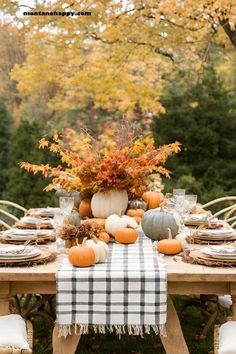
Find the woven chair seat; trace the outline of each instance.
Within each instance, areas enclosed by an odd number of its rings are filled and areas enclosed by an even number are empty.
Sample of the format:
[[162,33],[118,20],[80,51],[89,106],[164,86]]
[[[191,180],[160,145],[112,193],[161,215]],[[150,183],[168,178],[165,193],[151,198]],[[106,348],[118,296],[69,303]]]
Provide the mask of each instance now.
[[214,330],[214,354],[224,353],[228,353],[235,354],[236,352],[235,340],[236,328],[236,321],[231,321],[233,320],[229,317],[227,322],[222,325],[215,325]]
[[33,352],[33,327],[31,322],[27,320],[25,321],[26,327],[27,337],[27,341],[29,345],[29,349],[24,349],[9,347],[0,347],[0,353],[3,354],[32,354]]
[[218,354],[219,348],[219,333],[220,325],[215,325],[214,328],[214,354]]

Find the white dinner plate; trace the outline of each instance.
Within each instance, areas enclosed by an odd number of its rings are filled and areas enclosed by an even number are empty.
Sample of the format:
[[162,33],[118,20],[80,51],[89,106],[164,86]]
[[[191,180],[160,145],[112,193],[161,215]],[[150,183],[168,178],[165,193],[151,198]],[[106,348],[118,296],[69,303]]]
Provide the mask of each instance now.
[[25,258],[31,258],[36,256],[40,254],[41,252],[40,250],[33,246],[29,246],[31,245],[25,247],[24,245],[14,245],[10,246],[5,246],[0,248],[0,259],[8,259],[12,258],[16,259]]
[[221,258],[225,258],[236,259],[236,247],[234,246],[216,245],[212,246],[209,246],[202,249],[202,252],[207,255],[213,257]]
[[52,207],[48,207],[46,208],[32,208],[28,210],[28,215],[34,215],[48,217],[53,217],[56,212],[60,211],[60,208]]
[[202,240],[210,240],[208,241],[215,240],[217,241],[232,240],[230,239],[235,240],[234,234],[222,235],[219,236],[215,235],[217,236],[209,235],[203,235],[196,233],[194,233],[194,237],[195,237]]
[[38,222],[40,224],[38,225],[43,224],[47,224],[52,225],[52,219],[49,218],[41,219],[29,216],[25,216],[21,218],[20,221],[25,224],[35,224],[35,226]]
[[209,219],[209,215],[207,214],[191,214],[187,215],[185,218],[184,216],[184,220],[189,221],[200,221],[204,220]]
[[214,259],[229,260],[236,260],[236,256],[228,256],[217,254],[219,255],[206,255]]
[[45,230],[25,229],[11,229],[3,232],[2,233],[3,235],[7,235],[9,237],[25,237],[29,236],[29,238],[33,236],[36,237],[34,236],[40,237],[51,236],[54,231],[55,230]]
[[23,253],[19,254],[8,254],[4,255],[0,254],[0,259],[29,259],[37,256],[41,254],[41,251],[40,250],[36,250],[34,253],[28,254]]
[[225,236],[227,235],[232,236],[232,235],[235,231],[231,229],[227,229],[226,228],[222,229],[216,229],[218,230],[212,229],[196,230],[196,233],[199,235],[209,236],[220,237]]

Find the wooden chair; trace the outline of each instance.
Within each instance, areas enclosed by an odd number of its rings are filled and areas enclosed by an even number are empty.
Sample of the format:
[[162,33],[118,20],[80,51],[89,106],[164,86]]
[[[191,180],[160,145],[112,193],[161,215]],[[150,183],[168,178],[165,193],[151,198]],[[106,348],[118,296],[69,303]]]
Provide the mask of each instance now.
[[227,322],[227,323],[224,324],[220,326],[221,325],[215,325],[214,330],[214,354],[225,353],[236,353],[235,339],[236,327],[236,321],[233,321],[230,317]]
[[27,209],[16,203],[10,201],[4,200],[0,200],[0,215],[2,215],[4,217],[4,221],[1,217],[0,220],[0,226],[2,226],[8,229],[11,229],[11,223],[15,223],[15,222],[19,221],[19,218],[7,211],[3,208],[1,208],[1,206],[10,207],[14,208],[24,213],[24,215],[27,211]]
[[214,330],[214,354],[218,354],[219,348],[219,331],[220,327],[219,325],[215,325]]
[[[225,197],[217,198],[201,206],[206,210],[214,208],[222,203],[224,204],[224,207],[218,210],[217,212],[213,213],[213,216],[221,218],[231,225],[232,228],[236,226],[236,212],[236,196],[227,196]],[[210,296],[204,296],[208,301],[208,299],[216,304],[215,310],[214,310],[206,324],[201,334],[204,338],[207,333],[209,329],[214,322],[216,318],[222,323],[226,322],[226,318],[222,312],[222,310],[230,308],[221,303],[221,297],[216,295]],[[225,206],[225,203],[231,204],[229,206]],[[218,329],[216,327],[216,332]]]
[[236,214],[236,196],[226,196],[228,197],[223,197],[215,199],[201,206],[205,209],[209,209],[207,208],[211,207],[210,209],[221,203],[229,203],[230,205],[222,208],[213,214],[213,216],[217,217],[221,217],[233,227],[235,227],[236,225],[236,215],[233,214]]

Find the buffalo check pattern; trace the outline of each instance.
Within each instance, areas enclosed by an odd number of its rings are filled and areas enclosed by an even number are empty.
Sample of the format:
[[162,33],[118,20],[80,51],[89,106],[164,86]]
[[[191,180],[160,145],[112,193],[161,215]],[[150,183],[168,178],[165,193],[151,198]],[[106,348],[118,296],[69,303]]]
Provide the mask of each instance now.
[[65,257],[57,273],[57,322],[60,327],[60,336],[66,336],[72,330],[79,334],[84,334],[92,330],[98,333],[115,332],[119,334],[127,333],[137,335],[143,335],[143,333],[149,333],[152,328],[156,334],[163,333],[166,316],[167,285],[166,276],[166,266],[163,258],[159,256],[151,240],[140,232],[139,239],[135,244],[125,245],[114,243],[109,243],[109,256],[107,262],[86,268],[75,268],[69,262]]

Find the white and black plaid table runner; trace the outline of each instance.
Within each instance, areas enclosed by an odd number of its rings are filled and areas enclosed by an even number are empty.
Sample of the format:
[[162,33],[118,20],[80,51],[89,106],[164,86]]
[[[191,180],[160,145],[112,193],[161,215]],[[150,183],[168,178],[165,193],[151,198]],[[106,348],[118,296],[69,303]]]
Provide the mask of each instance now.
[[65,336],[71,332],[71,325],[75,325],[72,329],[79,334],[87,334],[91,328],[97,333],[115,332],[119,334],[127,333],[135,335],[142,335],[145,333],[149,333],[152,328],[156,334],[160,333],[164,333],[164,325],[166,321],[166,307],[167,291],[166,268],[164,259],[158,255],[152,244],[151,240],[140,234],[138,242],[130,245],[123,245],[115,243],[109,243],[109,256],[106,263],[86,268],[77,268],[72,266],[65,257],[57,273],[57,322],[60,326],[60,335]]

